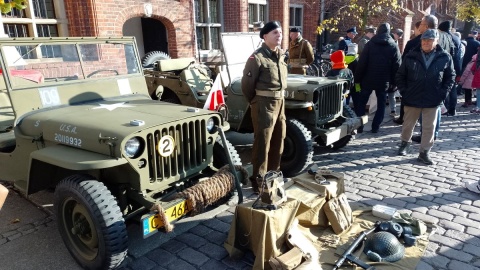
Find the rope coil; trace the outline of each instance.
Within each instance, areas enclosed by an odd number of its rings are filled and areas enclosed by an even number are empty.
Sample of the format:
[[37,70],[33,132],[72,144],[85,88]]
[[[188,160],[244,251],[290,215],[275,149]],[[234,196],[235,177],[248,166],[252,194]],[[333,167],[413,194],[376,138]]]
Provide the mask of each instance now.
[[[230,170],[228,165],[226,165],[219,169],[212,177],[193,186],[177,194],[177,198],[185,198],[190,209],[191,209],[190,214],[192,216],[196,215],[204,211],[206,207],[213,204],[230,193],[235,188],[235,177]],[[248,173],[245,168],[239,165],[235,165],[235,170],[240,171],[243,175],[244,179],[248,178]]]

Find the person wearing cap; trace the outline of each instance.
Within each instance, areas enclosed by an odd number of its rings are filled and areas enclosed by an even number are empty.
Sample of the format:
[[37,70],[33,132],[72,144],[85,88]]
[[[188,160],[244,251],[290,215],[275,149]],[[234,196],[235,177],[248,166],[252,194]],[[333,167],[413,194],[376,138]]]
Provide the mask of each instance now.
[[[452,26],[452,22],[447,20],[439,24],[438,28],[440,37],[439,38],[439,45],[445,50],[449,49],[448,53],[449,52],[452,57],[453,62],[456,75],[457,75],[455,81],[459,82],[462,71],[460,59],[461,49],[461,42],[459,38],[451,33]],[[446,115],[452,116],[456,115],[456,107],[458,99],[457,93],[461,91],[461,86],[459,90],[456,84],[450,92],[449,92],[445,101],[445,105],[447,109]]]
[[332,63],[332,68],[326,73],[326,77],[334,77],[346,79],[350,82],[350,87],[354,82],[354,77],[352,72],[347,66],[345,59],[345,55],[343,51],[342,50],[338,50],[336,51],[330,55],[330,59]]
[[358,34],[356,30],[356,27],[352,27],[346,31],[347,33],[343,40],[339,42],[338,50],[343,50],[345,54],[348,52],[348,44],[352,43],[355,36]]
[[418,119],[422,116],[422,135],[418,160],[423,163],[429,165],[434,164],[429,154],[434,143],[434,135],[438,114],[437,112],[443,101],[454,84],[455,74],[452,58],[438,43],[439,34],[437,29],[426,29],[421,36],[421,45],[408,52],[396,74],[395,79],[396,84],[402,96],[405,113],[402,126],[401,141],[397,154],[404,156],[408,153],[414,128]]
[[476,40],[478,33],[477,31],[471,31],[467,38],[465,40],[467,44],[466,45],[465,52],[462,64],[462,71],[464,71],[466,66],[477,52],[477,48],[480,47],[480,42]]
[[399,29],[395,29],[392,33],[393,38],[396,42],[398,45],[399,40],[402,38],[403,34],[403,30]]
[[286,121],[284,103],[284,93],[287,86],[287,65],[285,62],[285,54],[280,48],[282,41],[282,29],[279,21],[270,21],[264,25],[260,32],[260,36],[264,41],[261,46],[250,56],[245,65],[241,84],[243,93],[250,105],[251,116],[254,132],[254,139],[252,153],[252,157],[253,173],[250,179],[253,191],[259,193],[259,185],[267,171],[278,171],[280,168],[280,161],[283,150],[283,142],[286,135]]
[[376,134],[379,130],[384,118],[386,103],[386,90],[394,86],[394,79],[401,62],[401,55],[398,46],[390,35],[390,24],[386,23],[381,23],[377,29],[377,33],[366,45],[359,57],[359,61],[355,73],[355,84],[358,84],[360,88],[360,101],[358,105],[359,116],[365,115],[365,108],[372,93],[374,91],[377,99],[377,109],[371,125],[371,132]]
[[374,36],[376,32],[376,28],[374,27],[367,27],[365,30],[364,34],[358,43],[358,54],[360,55],[362,52],[367,42]]
[[312,46],[307,40],[302,37],[300,29],[295,27],[290,29],[290,40],[289,47],[288,51],[289,57],[288,63],[290,68],[289,73],[306,75],[306,71],[309,65],[313,63],[314,59],[314,55]]

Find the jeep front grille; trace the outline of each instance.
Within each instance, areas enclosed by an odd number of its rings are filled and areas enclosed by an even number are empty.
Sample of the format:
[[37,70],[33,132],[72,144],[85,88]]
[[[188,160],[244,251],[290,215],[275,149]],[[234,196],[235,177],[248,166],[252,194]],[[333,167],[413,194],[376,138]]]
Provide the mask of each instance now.
[[[148,164],[151,182],[160,181],[180,175],[181,176],[187,175],[189,170],[195,170],[206,162],[207,154],[206,129],[206,120],[195,120],[189,122],[157,130],[147,135]],[[175,150],[170,156],[166,157],[161,156],[157,150],[160,138],[167,135],[173,136],[175,143]]]
[[342,101],[343,103],[342,95],[343,91],[344,83],[335,83],[337,84],[332,84],[321,87],[317,89],[318,97],[318,102],[317,106],[318,110],[318,122],[323,124],[335,119],[342,111]]

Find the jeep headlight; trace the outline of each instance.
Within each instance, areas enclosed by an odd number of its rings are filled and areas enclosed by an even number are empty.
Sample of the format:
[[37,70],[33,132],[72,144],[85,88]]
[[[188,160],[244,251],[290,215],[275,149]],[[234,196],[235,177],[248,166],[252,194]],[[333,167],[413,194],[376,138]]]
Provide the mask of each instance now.
[[213,117],[212,117],[208,119],[206,125],[207,130],[209,133],[213,133],[214,132],[215,122]]
[[140,155],[143,148],[142,145],[142,141],[137,137],[135,137],[128,140],[125,145],[124,152],[127,157],[132,158],[137,157]]

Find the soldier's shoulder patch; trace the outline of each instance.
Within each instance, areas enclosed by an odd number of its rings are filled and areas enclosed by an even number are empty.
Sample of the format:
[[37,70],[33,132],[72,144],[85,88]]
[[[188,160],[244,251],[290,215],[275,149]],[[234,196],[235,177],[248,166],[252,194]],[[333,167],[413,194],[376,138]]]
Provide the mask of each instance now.
[[253,53],[249,58],[250,59],[254,59],[255,57]]
[[252,75],[251,71],[249,71],[246,75],[246,76],[251,77]]

